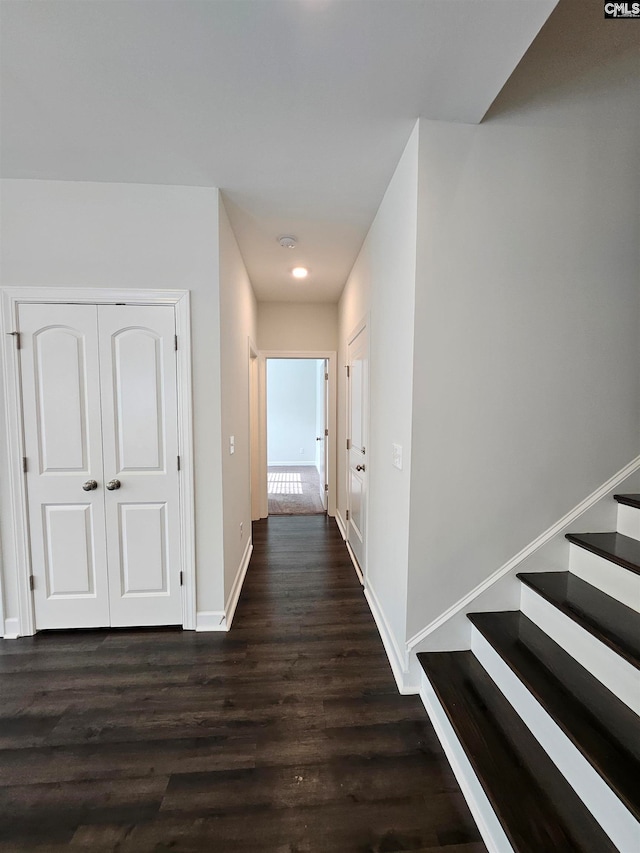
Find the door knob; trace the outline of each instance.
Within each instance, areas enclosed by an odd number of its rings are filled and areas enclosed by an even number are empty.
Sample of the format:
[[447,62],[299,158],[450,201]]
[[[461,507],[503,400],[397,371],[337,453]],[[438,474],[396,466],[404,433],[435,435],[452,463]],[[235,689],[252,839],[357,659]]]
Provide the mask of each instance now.
[[117,479],[112,479],[106,484],[106,488],[109,490],[116,490],[120,488],[121,486],[121,482]]
[[98,485],[97,481],[95,479],[91,479],[87,481],[82,485],[83,490],[88,491],[94,490],[97,489]]
[[[363,465],[357,465],[356,468],[357,471],[365,471],[365,466]],[[108,485],[107,488],[109,487]]]

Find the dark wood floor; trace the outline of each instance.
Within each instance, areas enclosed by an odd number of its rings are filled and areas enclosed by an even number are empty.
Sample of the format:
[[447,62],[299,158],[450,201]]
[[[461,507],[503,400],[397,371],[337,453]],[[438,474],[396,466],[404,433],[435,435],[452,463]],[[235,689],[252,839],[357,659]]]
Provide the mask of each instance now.
[[480,853],[485,849],[418,697],[399,696],[373,621],[335,524],[321,516],[271,518],[254,526],[255,550],[230,634],[199,634],[171,630],[49,633],[16,641],[0,641],[0,851],[181,851],[313,853],[390,853],[394,851]]

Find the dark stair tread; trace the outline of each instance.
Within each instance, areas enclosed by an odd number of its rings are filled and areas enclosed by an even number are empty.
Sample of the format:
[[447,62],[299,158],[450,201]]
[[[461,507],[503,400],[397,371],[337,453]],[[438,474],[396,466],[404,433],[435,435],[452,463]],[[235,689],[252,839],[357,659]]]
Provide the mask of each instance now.
[[418,657],[505,832],[516,853],[529,853],[575,851],[614,851],[615,847],[510,704],[472,653],[471,651],[419,653]]
[[540,573],[520,573],[516,576],[527,585],[634,666],[640,668],[640,614],[597,589],[570,572],[542,572]]
[[570,655],[522,613],[512,612],[469,614],[469,618],[501,657],[634,815],[640,820],[640,793],[637,782],[640,777],[640,742],[637,716]]
[[640,508],[640,494],[617,494],[613,496],[617,502],[637,508]]
[[631,571],[640,574],[640,541],[616,532],[601,533],[566,534],[566,538],[571,542],[581,547]]

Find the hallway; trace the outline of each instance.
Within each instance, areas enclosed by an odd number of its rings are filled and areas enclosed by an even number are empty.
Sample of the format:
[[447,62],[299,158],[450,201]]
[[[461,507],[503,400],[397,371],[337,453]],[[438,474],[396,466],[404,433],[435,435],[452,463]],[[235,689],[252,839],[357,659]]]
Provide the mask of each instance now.
[[165,630],[70,632],[37,636],[0,644],[0,851],[145,851],[152,850],[202,851],[379,853],[404,850],[452,853],[481,853],[485,849],[418,697],[398,695],[377,631],[335,523],[323,516],[272,518],[254,525],[254,553],[230,634]]

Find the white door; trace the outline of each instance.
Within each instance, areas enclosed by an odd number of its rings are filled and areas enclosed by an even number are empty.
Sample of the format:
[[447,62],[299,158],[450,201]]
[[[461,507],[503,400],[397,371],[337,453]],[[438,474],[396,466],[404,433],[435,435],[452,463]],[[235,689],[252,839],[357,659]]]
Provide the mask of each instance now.
[[328,433],[328,363],[327,358],[316,362],[317,367],[316,378],[316,465],[319,476],[319,494],[325,513],[328,507],[328,487],[327,472],[328,468],[327,461],[328,443],[327,439]]
[[169,306],[129,306],[103,305],[98,310],[104,458],[104,469],[110,613],[112,626],[181,624],[182,620],[180,583],[178,461],[175,335],[174,309]]
[[365,325],[348,344],[348,374],[347,389],[348,411],[348,444],[347,457],[348,473],[347,496],[348,511],[347,530],[347,540],[364,576],[365,572],[367,488],[368,481],[367,462],[368,436],[368,411],[369,353],[367,329]]
[[29,519],[31,546],[32,579],[36,628],[101,627],[109,625],[103,465],[98,350],[97,310],[95,306],[23,304],[19,306],[20,350]]
[[36,628],[179,624],[183,621],[180,585],[176,386],[173,307],[166,306],[20,305],[19,315],[22,336],[21,365]]

